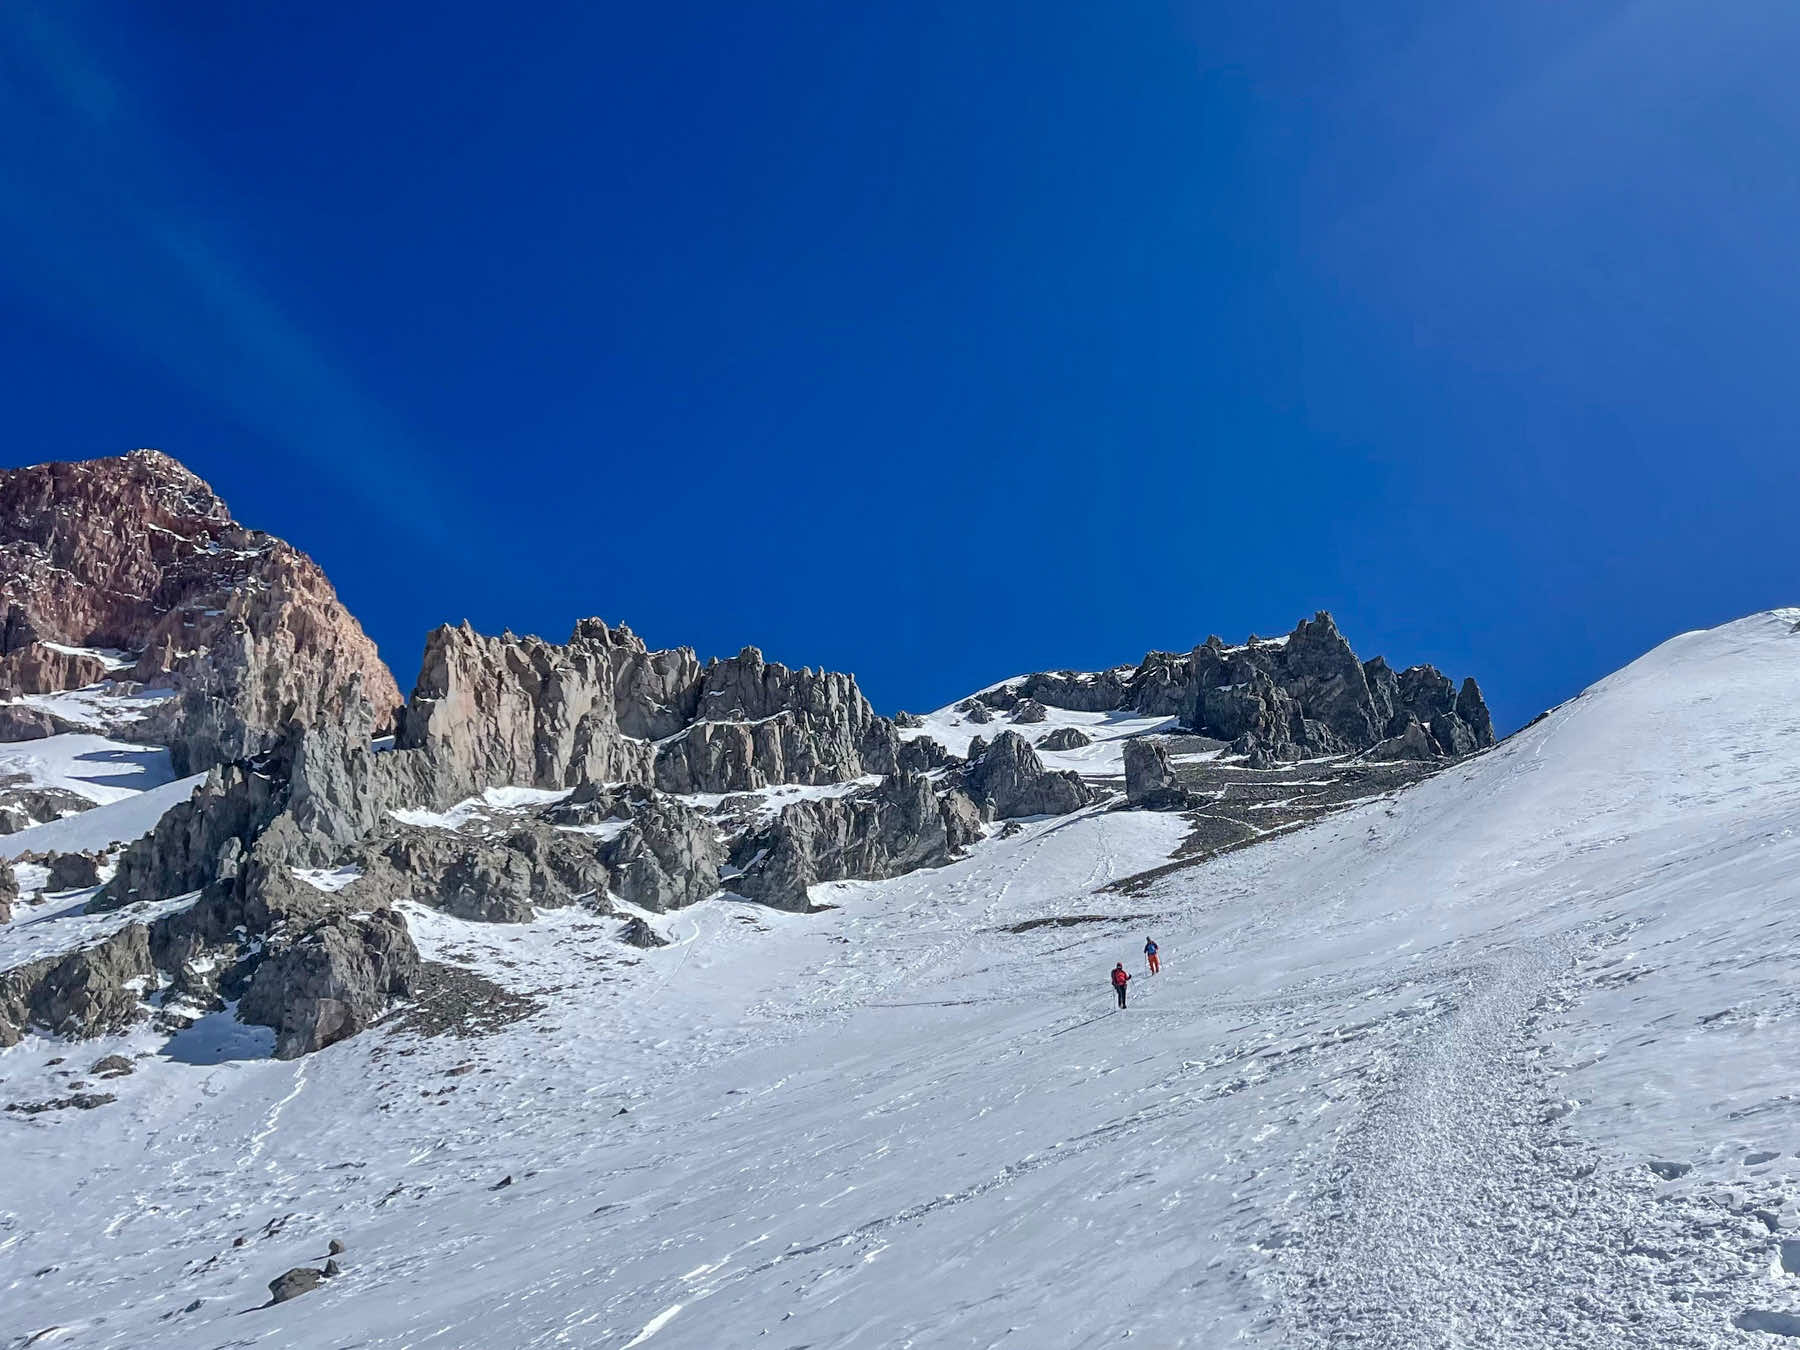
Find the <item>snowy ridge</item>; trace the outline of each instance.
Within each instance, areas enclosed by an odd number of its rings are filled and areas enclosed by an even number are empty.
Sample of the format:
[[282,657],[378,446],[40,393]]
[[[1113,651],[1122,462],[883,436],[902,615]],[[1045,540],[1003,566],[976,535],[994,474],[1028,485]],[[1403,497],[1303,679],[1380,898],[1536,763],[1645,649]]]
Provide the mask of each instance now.
[[[1800,935],[1800,612],[1779,611],[1670,641],[1492,751],[1317,825],[1141,883],[1130,879],[1174,855],[1187,828],[1180,816],[1095,809],[1030,825],[939,871],[817,888],[833,910],[803,917],[719,898],[658,919],[674,945],[641,952],[618,941],[619,922],[570,908],[512,927],[409,911],[423,952],[536,1001],[533,1014],[470,1040],[391,1025],[292,1063],[165,1050],[146,1030],[78,1050],[34,1037],[0,1055],[0,1100],[49,1099],[92,1055],[151,1052],[104,1110],[0,1116],[11,1159],[0,1201],[0,1337],[106,1347],[339,1346],[1088,1346],[1122,1337],[1155,1347],[1768,1346],[1800,1324],[1800,1156],[1794,957]],[[317,1265],[337,1237],[345,1274],[300,1301],[257,1312],[269,1279],[303,1260]],[[1104,975],[1116,959],[1135,970],[1130,1008],[1115,1013]],[[1136,954],[1149,933],[1162,945],[1163,974],[1149,978]]]

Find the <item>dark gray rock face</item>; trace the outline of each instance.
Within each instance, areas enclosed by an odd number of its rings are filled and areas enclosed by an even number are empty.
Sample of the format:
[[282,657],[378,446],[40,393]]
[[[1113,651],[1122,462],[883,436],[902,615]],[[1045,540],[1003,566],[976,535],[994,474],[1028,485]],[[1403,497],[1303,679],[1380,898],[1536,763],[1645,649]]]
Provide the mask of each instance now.
[[1049,732],[1036,743],[1039,750],[1065,751],[1089,747],[1094,743],[1092,737],[1075,727],[1062,727]]
[[75,952],[45,958],[0,974],[0,1046],[16,1045],[29,1027],[36,1026],[58,1035],[85,1037],[123,1030],[137,1021],[146,989],[154,987],[156,971],[151,955],[149,930],[143,924],[132,924],[99,942]]
[[690,904],[716,893],[727,852],[716,823],[671,796],[639,787],[603,788],[590,784],[577,789],[565,802],[546,810],[544,818],[568,831],[591,831],[583,837],[610,874],[612,891],[630,903],[660,912]]
[[981,746],[979,757],[971,746],[971,761],[963,776],[964,787],[976,802],[990,809],[996,819],[1006,819],[1024,816],[1066,814],[1089,804],[1094,796],[1075,772],[1047,770],[1029,743],[1015,731],[1001,732],[991,746]]
[[257,968],[237,1008],[240,1021],[274,1028],[277,1058],[293,1059],[354,1035],[373,1023],[395,1000],[407,996],[419,974],[421,960],[401,918],[390,910],[371,914],[338,913],[298,935],[282,935]]
[[1024,698],[1019,701],[1012,710],[1012,719],[1015,724],[1040,724],[1047,720],[1048,712],[1044,704],[1030,698]]
[[326,726],[291,726],[281,743],[267,755],[214,768],[189,800],[168,810],[150,833],[123,850],[115,873],[89,908],[112,909],[137,900],[169,898],[232,875],[254,841],[268,864],[311,868],[335,863],[350,846],[385,826],[391,808],[445,805],[453,789],[448,776],[430,752],[402,751],[374,754],[369,747],[374,718],[367,704],[353,697],[359,683],[353,679],[341,698],[350,711]]
[[621,938],[630,945],[642,949],[653,949],[669,945],[669,941],[658,933],[653,927],[640,916],[632,916],[627,923]]
[[732,858],[741,873],[726,883],[738,893],[778,908],[803,911],[808,907],[807,888],[813,883],[850,878],[880,879],[947,862],[981,834],[981,813],[967,795],[954,789],[939,796],[928,777],[897,773],[867,792],[833,798],[799,801],[786,806],[769,826],[744,836]]
[[94,856],[83,853],[54,853],[47,860],[49,875],[46,889],[52,891],[70,891],[90,888],[99,885],[99,860]]
[[136,901],[163,899],[201,888],[220,877],[279,813],[283,790],[272,769],[247,762],[214,768],[187,802],[178,803],[164,814],[151,833],[128,845],[121,855],[114,875],[89,907],[94,910],[113,909]]
[[1389,739],[1405,735],[1410,720],[1427,731],[1432,757],[1465,755],[1493,743],[1492,725],[1478,688],[1472,688],[1459,714],[1456,687],[1434,667],[1412,667],[1396,676],[1380,658],[1361,663],[1328,614],[1300,623],[1284,643],[1250,641],[1244,648],[1226,649],[1216,638],[1194,651],[1190,662],[1195,704],[1189,722],[1194,731],[1228,741],[1255,764],[1370,750]]
[[727,851],[715,825],[697,812],[664,796],[652,794],[641,801],[625,829],[598,849],[613,873],[615,893],[630,903],[659,912],[692,904],[717,892]]
[[12,917],[12,909],[20,894],[17,878],[12,863],[0,861],[0,923],[10,922]]
[[1404,760],[1427,762],[1439,757],[1439,747],[1428,731],[1414,717],[1407,717],[1400,732],[1383,740],[1367,752],[1368,759],[1381,761]]
[[903,710],[898,712],[893,719],[895,727],[899,729],[919,729],[925,726],[924,718]]
[[1149,737],[1139,737],[1127,741],[1124,748],[1124,759],[1127,799],[1130,806],[1151,810],[1173,810],[1188,806],[1188,795],[1179,782],[1166,746],[1162,741]]
[[404,899],[438,908],[457,917],[480,922],[529,922],[540,908],[560,908],[584,899],[603,908],[610,878],[585,837],[559,832],[541,823],[527,821],[503,836],[471,838],[450,831],[401,826],[363,846],[355,856],[364,873],[344,893],[359,903],[389,904]]

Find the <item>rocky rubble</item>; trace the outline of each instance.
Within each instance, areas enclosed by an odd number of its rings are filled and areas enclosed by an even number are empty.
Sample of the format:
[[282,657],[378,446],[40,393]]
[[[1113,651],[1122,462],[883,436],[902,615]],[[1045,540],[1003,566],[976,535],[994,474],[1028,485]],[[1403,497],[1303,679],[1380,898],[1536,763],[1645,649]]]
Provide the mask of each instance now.
[[[178,774],[262,753],[273,745],[289,723],[323,724],[343,714],[339,693],[356,674],[379,722],[389,721],[402,702],[391,675],[314,561],[277,538],[241,527],[205,482],[159,451],[141,450],[119,457],[0,471],[0,684],[11,693],[45,693],[115,680],[174,690],[153,715],[131,729],[144,740],[169,745]],[[42,723],[16,707],[6,715],[13,729],[35,734]]]

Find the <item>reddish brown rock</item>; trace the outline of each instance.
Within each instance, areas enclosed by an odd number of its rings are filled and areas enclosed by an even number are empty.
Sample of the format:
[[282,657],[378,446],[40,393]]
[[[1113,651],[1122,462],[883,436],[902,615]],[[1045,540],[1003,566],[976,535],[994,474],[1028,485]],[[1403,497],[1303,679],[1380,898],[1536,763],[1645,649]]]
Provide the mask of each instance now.
[[349,676],[360,674],[362,691],[384,727],[402,703],[398,688],[376,650],[313,560],[281,540],[240,526],[210,487],[170,457],[142,449],[121,457],[0,471],[0,688],[40,694],[118,678],[178,693],[137,730],[145,739],[168,740],[179,771],[191,771],[268,748],[289,719],[312,725],[341,715],[337,702]]

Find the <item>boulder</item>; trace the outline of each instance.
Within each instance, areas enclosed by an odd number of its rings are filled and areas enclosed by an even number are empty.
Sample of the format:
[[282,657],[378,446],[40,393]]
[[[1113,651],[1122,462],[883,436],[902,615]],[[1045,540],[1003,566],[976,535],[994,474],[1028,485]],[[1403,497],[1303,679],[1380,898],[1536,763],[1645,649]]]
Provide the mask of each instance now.
[[1075,727],[1065,726],[1053,730],[1038,740],[1037,748],[1041,750],[1066,751],[1089,747],[1094,743],[1092,737]]
[[49,875],[46,889],[55,892],[85,889],[100,885],[98,857],[85,853],[52,853],[47,860]]
[[894,726],[899,729],[922,729],[926,724],[921,716],[903,710],[896,713],[893,719]]
[[1151,737],[1137,737],[1127,741],[1124,748],[1124,763],[1127,799],[1130,806],[1151,810],[1174,810],[1188,806],[1189,798],[1175,773],[1165,742]]
[[399,915],[389,909],[370,913],[337,913],[303,933],[275,935],[238,1006],[238,1018],[246,1023],[268,1026],[276,1031],[275,1057],[290,1060],[364,1031],[396,1001],[409,995],[420,971],[420,957]]
[[1039,724],[1047,721],[1048,711],[1044,704],[1032,698],[1022,698],[1012,710],[1012,719],[1015,724]]
[[630,917],[622,934],[622,939],[630,945],[642,949],[652,949],[669,945],[669,940],[661,935],[639,914]]
[[318,1287],[326,1277],[324,1270],[307,1267],[296,1267],[285,1272],[269,1283],[270,1303],[277,1304],[293,1299]]

